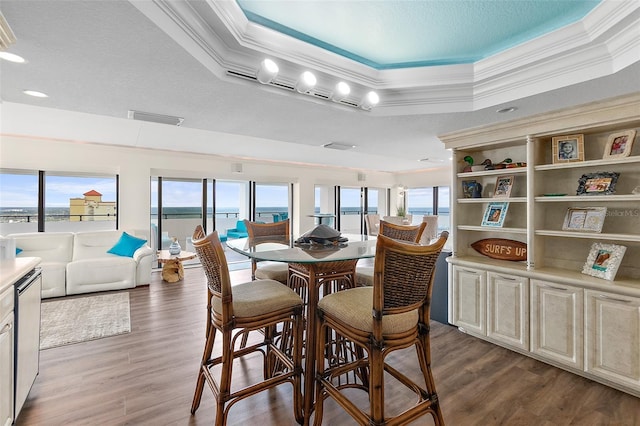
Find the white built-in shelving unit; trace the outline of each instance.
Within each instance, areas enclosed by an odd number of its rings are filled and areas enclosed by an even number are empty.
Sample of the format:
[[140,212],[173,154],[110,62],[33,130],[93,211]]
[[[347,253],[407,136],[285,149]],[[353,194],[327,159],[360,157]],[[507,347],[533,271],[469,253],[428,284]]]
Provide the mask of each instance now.
[[[640,93],[507,122],[443,135],[441,139],[453,152],[451,231],[453,253],[450,258],[449,321],[463,330],[482,338],[636,395],[640,397],[640,195],[632,192],[640,183]],[[582,269],[595,242],[624,245],[626,250],[615,280],[611,281],[583,274]],[[527,244],[527,259],[523,261],[496,260],[479,253],[470,246],[475,242],[487,238],[509,239]],[[601,232],[567,231],[562,229],[567,209],[574,207],[607,207],[607,215]],[[552,141],[555,136],[582,134],[584,138],[584,161],[554,164],[552,157]],[[577,195],[578,181],[585,174],[598,172],[620,172],[614,195]],[[636,140],[629,157],[603,158],[609,135],[626,130],[637,130]],[[489,202],[508,202],[509,206],[503,227],[487,227],[480,225]],[[497,164],[508,158],[526,166],[509,169],[463,172],[465,156],[471,156],[477,165],[488,159]],[[497,176],[513,175],[515,183],[510,198],[493,198]],[[462,183],[472,179],[483,185],[482,198],[463,198]]]

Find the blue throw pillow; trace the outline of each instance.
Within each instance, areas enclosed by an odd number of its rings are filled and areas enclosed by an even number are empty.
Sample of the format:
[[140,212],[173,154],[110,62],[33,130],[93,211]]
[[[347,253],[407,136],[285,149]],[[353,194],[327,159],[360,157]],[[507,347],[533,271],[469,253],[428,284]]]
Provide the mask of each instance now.
[[15,253],[16,255],[20,254],[23,250],[17,247],[16,246]]
[[116,255],[128,257],[132,257],[136,250],[144,245],[148,241],[130,235],[125,232],[124,231],[119,240],[108,252]]

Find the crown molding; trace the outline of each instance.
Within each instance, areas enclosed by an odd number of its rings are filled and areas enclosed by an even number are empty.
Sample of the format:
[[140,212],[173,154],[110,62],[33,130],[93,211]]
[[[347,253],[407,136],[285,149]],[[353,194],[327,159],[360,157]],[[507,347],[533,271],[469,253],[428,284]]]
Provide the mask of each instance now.
[[[378,70],[248,21],[236,2],[231,0],[183,1],[161,0],[142,2],[131,0],[132,4],[163,30],[219,78],[229,79],[228,70],[253,76],[261,60],[266,56],[276,60],[281,68],[277,80],[291,87],[304,70],[312,70],[317,76],[319,93],[330,93],[337,81],[344,80],[353,87],[349,101],[356,102],[369,90],[377,90],[381,103],[369,113],[376,115],[390,115],[472,111],[513,101],[517,99],[612,74],[640,60],[640,2],[632,0],[603,0],[593,11],[580,21],[472,64]],[[258,83],[258,90],[279,90]],[[233,79],[239,84],[254,84],[248,80]]]

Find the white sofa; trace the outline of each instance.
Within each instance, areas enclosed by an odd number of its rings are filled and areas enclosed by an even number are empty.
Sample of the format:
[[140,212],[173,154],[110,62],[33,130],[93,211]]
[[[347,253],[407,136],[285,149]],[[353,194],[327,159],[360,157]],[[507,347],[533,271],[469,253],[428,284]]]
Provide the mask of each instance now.
[[[130,288],[150,283],[153,255],[153,250],[146,244],[136,250],[132,257],[120,256],[106,252],[117,243],[124,231],[118,230],[113,231],[71,232],[52,232],[11,234],[6,237],[15,239],[15,246],[22,250],[16,257],[41,257],[42,279],[42,298],[58,297],[68,295]],[[126,233],[136,236],[133,232]]]

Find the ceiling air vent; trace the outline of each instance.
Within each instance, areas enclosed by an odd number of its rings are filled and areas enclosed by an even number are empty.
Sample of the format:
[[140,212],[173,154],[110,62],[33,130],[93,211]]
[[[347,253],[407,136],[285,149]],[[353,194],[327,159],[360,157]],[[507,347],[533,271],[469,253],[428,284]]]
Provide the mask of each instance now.
[[185,118],[179,117],[152,113],[130,110],[128,112],[128,118],[130,119],[171,125],[180,126],[183,122]]
[[349,150],[355,148],[355,145],[346,144],[340,143],[328,143],[323,145],[321,145],[325,148],[339,150]]
[[251,75],[244,73],[236,71],[231,70],[227,70],[227,73],[228,75],[236,77],[250,80],[255,81],[257,81],[255,75]]

